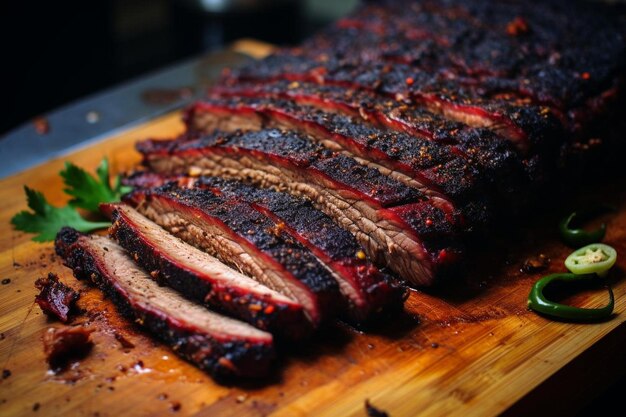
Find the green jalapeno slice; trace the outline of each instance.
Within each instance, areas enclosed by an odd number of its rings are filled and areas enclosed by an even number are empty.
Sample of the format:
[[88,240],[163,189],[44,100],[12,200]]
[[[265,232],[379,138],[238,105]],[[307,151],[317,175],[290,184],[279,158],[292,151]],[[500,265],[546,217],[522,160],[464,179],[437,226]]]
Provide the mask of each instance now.
[[568,216],[562,219],[559,225],[559,229],[562,240],[568,245],[572,247],[578,247],[601,241],[605,235],[607,226],[604,222],[599,228],[591,231],[587,231],[581,228],[572,228],[572,224],[577,220],[584,220],[604,212],[615,211],[616,207],[606,204],[601,204],[594,207],[584,209],[580,209],[573,212]]
[[583,247],[575,251],[568,256],[565,261],[565,265],[568,270],[575,274],[587,274],[594,273],[604,277],[615,263],[617,258],[617,254],[615,249],[608,245],[600,243],[595,243]]
[[614,306],[614,295],[611,288],[608,286],[609,298],[609,302],[606,306],[599,308],[580,308],[554,302],[547,299],[543,292],[546,287],[551,283],[555,281],[573,282],[574,281],[591,281],[599,279],[596,274],[589,274],[579,275],[571,273],[559,273],[546,276],[535,283],[528,297],[528,307],[535,311],[548,316],[571,321],[599,321],[610,317],[613,312]]

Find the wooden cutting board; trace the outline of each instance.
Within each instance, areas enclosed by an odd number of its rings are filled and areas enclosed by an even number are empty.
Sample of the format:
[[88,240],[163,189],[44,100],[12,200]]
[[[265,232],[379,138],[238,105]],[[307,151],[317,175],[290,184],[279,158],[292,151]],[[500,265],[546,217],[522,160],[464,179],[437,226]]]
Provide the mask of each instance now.
[[[608,186],[596,193],[620,206],[619,212],[608,217],[607,241],[622,255],[609,279],[616,296],[615,316],[600,324],[571,324],[548,320],[526,310],[526,297],[533,283],[543,274],[563,271],[563,259],[571,251],[559,242],[554,229],[555,217],[538,211],[536,225],[516,233],[504,232],[496,244],[477,242],[480,249],[468,265],[468,278],[460,278],[438,291],[411,293],[405,313],[361,332],[340,324],[328,326],[312,340],[299,346],[281,346],[273,377],[264,381],[222,385],[177,357],[171,351],[119,316],[112,305],[98,292],[75,280],[54,254],[52,245],[30,242],[31,236],[13,230],[8,223],[12,215],[25,207],[23,184],[42,191],[54,205],[66,202],[58,173],[66,159],[91,170],[106,155],[117,173],[134,167],[140,159],[133,149],[134,142],[145,137],[170,137],[183,130],[179,114],[170,114],[0,182],[0,368],[4,371],[0,386],[0,416],[28,415],[141,416],[155,415],[202,416],[366,416],[365,400],[392,416],[489,416],[506,412],[512,415],[537,415],[575,410],[626,370],[626,328],[625,322],[626,296],[626,181]],[[63,281],[82,291],[79,306],[86,311],[71,324],[87,323],[95,327],[93,351],[58,376],[49,371],[43,353],[42,336],[47,329],[64,325],[47,319],[35,303],[34,279],[46,275],[49,270],[59,274]],[[599,306],[607,301],[606,291],[600,288],[568,296],[566,300],[580,306]],[[519,272],[525,259],[543,253],[552,259],[547,270],[533,274]],[[122,346],[120,336],[131,342],[134,347]],[[592,201],[596,194],[583,197]]]

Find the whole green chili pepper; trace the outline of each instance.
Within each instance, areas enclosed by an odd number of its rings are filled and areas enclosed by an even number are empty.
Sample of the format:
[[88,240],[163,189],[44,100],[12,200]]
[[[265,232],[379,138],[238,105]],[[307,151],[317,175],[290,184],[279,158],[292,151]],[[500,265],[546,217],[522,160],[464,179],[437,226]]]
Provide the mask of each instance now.
[[594,243],[600,242],[604,238],[606,231],[606,224],[604,223],[598,228],[591,231],[587,231],[581,228],[571,228],[571,224],[575,219],[588,218],[604,212],[617,210],[614,206],[603,204],[590,208],[577,210],[573,212],[568,216],[561,220],[559,227],[560,234],[563,240],[568,246],[575,247],[579,247]]
[[528,306],[535,311],[550,316],[573,321],[598,321],[610,317],[614,308],[614,295],[612,289],[608,287],[610,299],[606,306],[599,308],[580,308],[554,302],[547,299],[543,293],[544,288],[554,281],[562,281],[566,282],[581,281],[593,281],[598,279],[597,274],[591,274],[579,275],[571,273],[558,273],[546,276],[535,283],[528,297]]

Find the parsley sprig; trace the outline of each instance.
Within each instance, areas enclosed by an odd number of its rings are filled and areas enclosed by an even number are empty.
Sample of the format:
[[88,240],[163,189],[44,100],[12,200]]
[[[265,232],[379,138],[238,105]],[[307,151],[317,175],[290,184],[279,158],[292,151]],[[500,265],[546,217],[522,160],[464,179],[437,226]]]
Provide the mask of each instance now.
[[119,201],[122,195],[130,191],[130,187],[121,185],[120,176],[116,176],[111,183],[110,179],[108,159],[104,158],[96,170],[97,177],[93,176],[81,168],[67,161],[65,167],[60,173],[65,185],[64,192],[73,197],[65,207],[57,207],[50,205],[42,193],[25,186],[24,189],[26,194],[28,207],[33,211],[25,210],[17,213],[10,221],[17,230],[37,234],[32,240],[39,242],[53,241],[61,227],[68,226],[82,232],[87,232],[107,227],[111,224],[105,221],[92,221],[84,219],[76,209],[80,208],[98,214],[98,207],[100,203]]
[[60,229],[65,226],[70,226],[82,232],[86,232],[110,226],[110,222],[94,222],[83,219],[77,211],[70,205],[63,207],[55,207],[49,204],[42,193],[25,186],[24,188],[27,196],[28,206],[33,212],[25,210],[20,212],[13,217],[11,221],[15,228],[25,232],[38,234],[32,240],[39,242],[44,242],[53,240]]
[[108,161],[105,157],[96,169],[97,179],[79,167],[66,161],[65,169],[60,172],[66,186],[64,192],[74,198],[68,203],[73,207],[82,208],[89,211],[98,212],[100,203],[119,201],[120,197],[131,190],[131,187],[121,185],[120,179],[119,175],[114,178],[112,186],[109,177],[109,166]]

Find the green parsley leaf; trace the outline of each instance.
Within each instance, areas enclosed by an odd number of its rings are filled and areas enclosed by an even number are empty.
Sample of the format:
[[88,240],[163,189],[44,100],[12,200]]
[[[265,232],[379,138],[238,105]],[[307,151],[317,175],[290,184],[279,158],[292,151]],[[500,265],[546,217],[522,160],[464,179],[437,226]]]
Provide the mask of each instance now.
[[121,185],[120,179],[119,175],[114,178],[112,187],[109,177],[109,167],[108,160],[104,158],[96,170],[97,178],[88,173],[81,168],[69,162],[66,162],[65,169],[60,172],[66,186],[64,190],[68,195],[74,197],[69,203],[71,206],[85,209],[94,212],[98,212],[100,203],[114,202],[119,201],[122,195],[130,191],[131,187]]
[[25,210],[20,212],[13,217],[11,221],[15,228],[25,232],[38,234],[31,240],[39,242],[52,241],[60,229],[65,226],[72,227],[78,231],[85,232],[107,227],[111,224],[108,222],[93,222],[83,219],[75,209],[69,206],[60,208],[52,206],[49,204],[42,193],[24,186],[27,198],[28,206],[33,212]]

